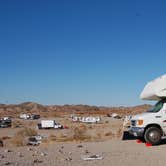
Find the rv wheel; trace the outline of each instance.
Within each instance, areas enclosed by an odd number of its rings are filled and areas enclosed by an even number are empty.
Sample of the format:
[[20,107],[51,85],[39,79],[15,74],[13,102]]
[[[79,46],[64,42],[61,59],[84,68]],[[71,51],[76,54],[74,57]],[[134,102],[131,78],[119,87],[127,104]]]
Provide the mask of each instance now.
[[148,128],[145,132],[144,137],[146,142],[149,143],[153,145],[158,145],[161,141],[162,133],[160,129],[156,127],[152,127]]

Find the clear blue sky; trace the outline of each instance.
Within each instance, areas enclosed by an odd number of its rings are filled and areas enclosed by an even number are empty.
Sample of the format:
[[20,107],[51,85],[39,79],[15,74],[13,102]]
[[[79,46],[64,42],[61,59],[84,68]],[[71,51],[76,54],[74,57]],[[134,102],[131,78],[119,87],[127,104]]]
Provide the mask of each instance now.
[[18,103],[26,101],[32,101],[44,104],[79,104],[102,105],[113,106],[126,105],[134,105],[144,103],[139,99],[139,95],[146,82],[165,73],[166,65],[166,0],[74,0],[0,0],[0,77],[0,103]]

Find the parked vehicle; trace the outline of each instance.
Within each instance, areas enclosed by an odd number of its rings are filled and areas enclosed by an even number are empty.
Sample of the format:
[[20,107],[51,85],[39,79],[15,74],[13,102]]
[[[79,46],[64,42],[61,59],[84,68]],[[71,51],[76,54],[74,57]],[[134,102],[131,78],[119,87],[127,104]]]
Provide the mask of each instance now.
[[164,75],[148,83],[145,87],[140,96],[142,98],[140,99],[149,100],[157,100],[157,102],[151,109],[144,113],[135,115],[136,116],[132,116],[130,123],[131,126],[129,132],[133,135],[140,138],[145,140],[147,143],[151,143],[152,145],[156,145],[160,143],[162,139],[166,138],[165,135],[166,137],[166,75]]
[[86,123],[96,123],[100,121],[101,120],[100,117],[83,117],[81,121],[81,122]]
[[20,119],[22,119],[29,120],[27,119],[33,120],[41,118],[40,117],[40,115],[36,114],[27,114],[23,113],[25,114],[20,114]]
[[26,114],[20,114],[20,119],[26,119],[24,120],[30,119],[30,115]]
[[55,122],[55,120],[41,120],[41,122],[42,123],[38,124],[38,128],[41,129],[61,129],[64,127],[58,123]]
[[28,145],[31,145],[36,146],[40,145],[42,141],[42,137],[39,135],[35,136],[32,136],[28,138]]
[[97,123],[102,120],[101,119],[100,117],[91,117],[93,116],[86,117],[82,117],[72,116],[72,120],[73,122],[77,122],[90,123]]
[[11,127],[12,123],[12,122],[11,118],[7,117],[2,117],[4,118],[0,118],[0,128],[2,128]]
[[121,119],[121,115],[120,117],[117,113],[113,113],[111,116],[112,118],[117,119]]
[[30,115],[30,117],[31,120],[39,119],[40,117],[41,116],[37,114],[34,114]]

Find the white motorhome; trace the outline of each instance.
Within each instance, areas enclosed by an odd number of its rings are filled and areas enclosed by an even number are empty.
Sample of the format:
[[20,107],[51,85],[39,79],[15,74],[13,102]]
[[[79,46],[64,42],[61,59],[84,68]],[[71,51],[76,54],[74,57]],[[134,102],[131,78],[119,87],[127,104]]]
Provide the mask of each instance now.
[[162,139],[164,139],[166,135],[166,75],[164,75],[148,83],[145,87],[140,96],[141,99],[146,100],[157,100],[157,102],[151,109],[144,113],[133,116],[132,117],[130,122],[131,124],[129,132],[133,135],[142,139],[143,138],[147,143],[151,143],[152,145],[156,145],[160,143]]

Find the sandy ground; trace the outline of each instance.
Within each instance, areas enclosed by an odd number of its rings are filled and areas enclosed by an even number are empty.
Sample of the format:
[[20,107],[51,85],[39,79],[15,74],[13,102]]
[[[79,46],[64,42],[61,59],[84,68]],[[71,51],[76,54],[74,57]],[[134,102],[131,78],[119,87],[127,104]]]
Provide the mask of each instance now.
[[[122,140],[120,135],[116,135],[122,126],[123,120],[114,119],[103,117],[103,121],[99,124],[87,124],[86,126],[87,134],[93,138],[86,142],[82,140],[80,141],[74,141],[62,142],[52,141],[43,143],[39,146],[24,146],[20,147],[12,146],[8,144],[10,141],[6,139],[5,146],[0,148],[0,166],[8,165],[19,166],[30,166],[37,165],[46,166],[44,165],[53,166],[93,166],[91,165],[100,166],[108,166],[112,165],[121,166],[127,166],[134,165],[138,166],[142,165],[151,166],[162,166],[165,164],[166,160],[165,154],[166,144],[165,142],[159,146],[146,147],[144,143],[138,144],[135,139],[127,140]],[[56,120],[64,125],[69,126],[69,129],[61,130],[37,130],[38,134],[46,136],[62,134],[70,135],[72,126],[80,126],[83,124],[77,123],[73,123],[67,118],[57,118]],[[4,129],[0,129],[0,137],[7,137],[5,136],[13,137],[21,128],[6,128]],[[86,155],[100,155],[104,158],[100,160],[86,161],[82,160],[82,157]],[[21,121],[22,124],[29,127],[36,128],[36,124],[41,120],[37,121]],[[94,139],[96,134],[100,138]],[[111,132],[113,135],[106,134]],[[19,119],[15,119],[16,122]]]
[[[150,147],[146,147],[145,144],[137,144],[135,140],[126,141],[116,140],[113,140],[104,142],[82,143],[68,143],[56,144],[44,146],[34,147],[30,147],[10,148],[10,152],[6,152],[6,148],[0,148],[0,164],[1,166],[5,165],[26,166],[38,165],[45,166],[43,165],[58,166],[62,166],[66,165],[75,166],[90,166],[94,165],[99,166],[109,166],[107,165],[125,166],[136,165],[157,166],[155,165],[161,166],[165,165],[166,159],[165,154],[166,144],[164,145]],[[103,160],[84,161],[80,158],[88,152],[93,155],[98,154],[103,156]],[[78,145],[82,145],[82,148],[78,147]]]

